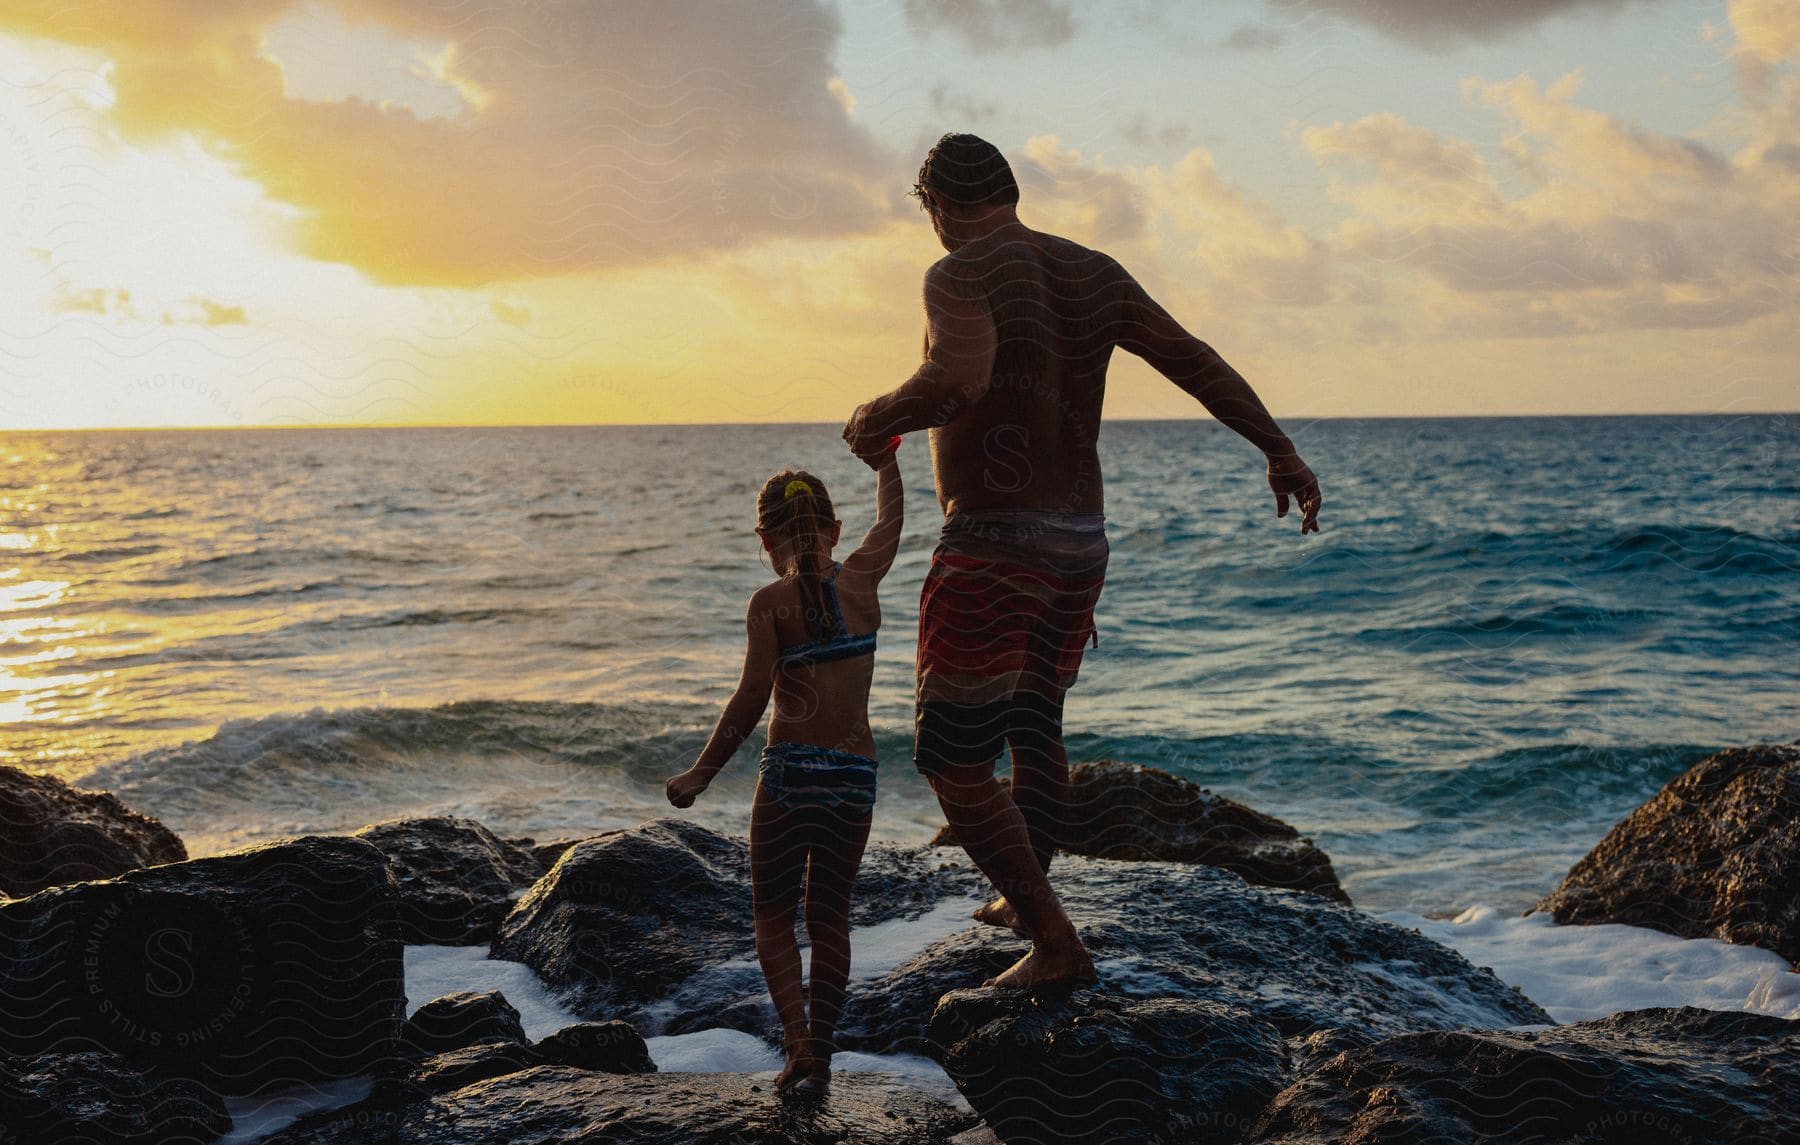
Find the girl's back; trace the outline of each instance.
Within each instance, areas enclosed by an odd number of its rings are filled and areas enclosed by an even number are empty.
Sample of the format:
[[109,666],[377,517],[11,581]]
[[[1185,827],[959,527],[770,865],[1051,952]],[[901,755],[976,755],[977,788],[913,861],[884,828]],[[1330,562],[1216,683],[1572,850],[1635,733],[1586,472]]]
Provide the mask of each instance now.
[[[874,745],[867,711],[874,659],[872,654],[855,654],[808,664],[804,654],[785,664],[778,658],[774,679],[774,709],[769,730],[769,742],[785,741],[874,756]],[[875,584],[866,572],[850,565],[841,566],[830,586],[841,610],[843,635],[849,639],[874,636],[882,618]],[[799,585],[790,577],[767,586],[758,596],[765,597],[780,650],[803,650],[822,641],[818,624],[808,624],[808,612]]]

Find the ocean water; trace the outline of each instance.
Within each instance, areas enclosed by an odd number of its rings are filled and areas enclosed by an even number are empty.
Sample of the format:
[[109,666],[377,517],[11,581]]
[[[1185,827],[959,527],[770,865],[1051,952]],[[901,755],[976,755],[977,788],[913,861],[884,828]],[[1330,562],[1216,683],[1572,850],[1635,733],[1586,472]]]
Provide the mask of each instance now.
[[[568,836],[668,812],[661,780],[691,761],[737,678],[746,598],[770,576],[751,530],[755,488],[790,461],[825,477],[851,539],[870,523],[874,480],[825,426],[38,433],[0,438],[0,760],[110,790],[169,823],[197,855],[300,831],[343,830],[397,814],[468,813],[509,835]],[[1102,438],[1112,559],[1093,649],[1067,707],[1072,759],[1126,758],[1166,768],[1290,821],[1324,846],[1360,906],[1438,916],[1479,905],[1514,914],[1550,888],[1610,825],[1696,759],[1723,746],[1800,738],[1800,428],[1792,415],[1638,418],[1325,421],[1287,425],[1324,483],[1323,533],[1301,538],[1295,519],[1277,522],[1253,450],[1212,422],[1107,423]],[[888,584],[871,708],[884,770],[876,834],[921,841],[941,820],[908,755],[916,603],[938,521],[923,441],[903,447],[909,524]],[[755,769],[749,747],[688,815],[726,830],[744,830]]]

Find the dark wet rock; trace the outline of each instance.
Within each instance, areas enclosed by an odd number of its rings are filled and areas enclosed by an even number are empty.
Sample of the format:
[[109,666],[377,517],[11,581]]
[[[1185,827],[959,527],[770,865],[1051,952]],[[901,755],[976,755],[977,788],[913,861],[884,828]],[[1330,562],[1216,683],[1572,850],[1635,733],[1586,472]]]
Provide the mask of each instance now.
[[1006,1145],[1084,1141],[1131,1142],[1238,1142],[1288,1079],[1288,1051],[1278,1030],[1241,1010],[1207,1001],[1167,999],[1130,1000],[1082,990],[1061,996],[976,988],[946,994],[931,1017],[929,1035],[945,1068],[978,1114]]
[[1322,1065],[1338,1054],[1368,1044],[1366,1038],[1355,1035],[1341,1029],[1323,1029],[1302,1035],[1292,1036],[1287,1041],[1291,1064],[1296,1075],[1308,1072]]
[[598,1023],[577,1023],[552,1034],[530,1046],[521,1039],[485,1040],[445,1050],[421,1059],[400,1085],[392,1086],[373,1103],[390,1107],[431,1094],[445,1093],[483,1081],[541,1065],[564,1066],[585,1071],[626,1074],[658,1072],[643,1038],[629,1023],[617,1021]]
[[1539,1032],[1463,1031],[1405,1034],[1341,1054],[1289,1085],[1272,1103],[1249,1140],[1294,1145],[1345,1142],[1604,1142],[1619,1145],[1800,1141],[1800,1023],[1762,1015],[1681,1008],[1634,1011]]
[[851,914],[853,926],[861,927],[896,918],[915,918],[944,900],[985,898],[992,892],[989,882],[962,856],[930,847],[901,847],[873,844],[867,848],[855,885]]
[[[666,818],[573,845],[515,906],[492,946],[492,956],[526,963],[583,1015],[600,1018],[641,1015],[640,1025],[659,1029],[666,1017],[642,1013],[650,1003],[671,998],[668,1014],[703,1012],[753,999],[763,988],[754,965],[744,963],[729,981],[708,982],[694,999],[676,998],[678,990],[704,969],[751,956],[753,947],[746,843],[682,820]],[[946,861],[941,852],[874,845],[867,850],[858,880],[852,920],[857,927],[923,913],[944,896],[972,894],[980,878],[969,866]]]
[[[1412,1030],[1550,1023],[1549,1015],[1510,986],[1431,939],[1312,894],[1253,887],[1221,868],[1156,862],[1128,863],[1064,856],[1051,871],[1053,883],[1100,970],[1099,991],[1124,999],[1174,998],[1204,1000],[1242,1009],[1292,1038],[1335,1027],[1361,1043]],[[931,945],[896,970],[850,992],[840,1040],[846,1049],[923,1051],[925,1025],[940,996],[950,989],[978,985],[1029,950],[1025,941],[994,927],[972,927]]]
[[[1083,856],[1133,861],[1156,860],[1206,864],[1235,872],[1252,884],[1309,891],[1349,904],[1326,855],[1287,823],[1156,768],[1121,761],[1099,761],[1071,767],[1061,852]],[[945,826],[931,842],[935,845],[954,844],[954,834]]]
[[309,837],[218,856],[134,871],[108,881],[73,884],[0,905],[0,1014],[0,1054],[104,1050],[141,1064],[196,1078],[224,1092],[361,1075],[393,1062],[405,1008],[395,885],[381,852],[365,841],[342,837]]
[[530,853],[544,872],[550,870],[566,851],[577,843],[592,839],[604,838],[619,833],[619,830],[608,830],[584,836],[568,837],[542,842],[532,838],[514,839],[508,841]]
[[1726,750],[1700,761],[1620,822],[1569,873],[1560,886],[1532,909],[1551,912],[1558,924],[1620,923],[1650,927],[1685,937],[1709,937],[1766,948],[1792,961],[1800,961],[1800,746],[1761,746]]
[[390,861],[399,890],[403,943],[410,944],[470,945],[489,942],[518,895],[546,870],[534,855],[498,837],[476,821],[461,818],[437,817],[391,821],[364,828],[355,835],[375,845]]
[[187,859],[182,840],[157,820],[129,808],[111,793],[81,790],[51,776],[32,774],[10,766],[0,766],[0,896],[25,897],[52,886],[108,878],[144,867]]
[[[424,1058],[416,1066],[408,1079],[416,1088],[419,1096],[446,1093],[493,1078],[508,1075],[543,1063],[531,1047],[520,1043],[486,1042],[450,1050]],[[383,1103],[393,1105],[391,1100]]]
[[527,1039],[518,1012],[500,991],[460,991],[426,1002],[407,1020],[403,1029],[403,1039],[408,1049],[422,1056],[442,1053],[482,1043],[497,1042],[525,1043]]
[[524,962],[586,1017],[611,1017],[617,1009],[658,998],[710,963],[737,956],[751,949],[750,906],[745,844],[682,820],[664,818],[618,834],[576,843],[525,895],[506,918],[492,947],[492,957]]
[[531,1048],[544,1063],[612,1073],[652,1073],[658,1071],[642,1036],[628,1022],[626,1021],[585,1022],[565,1027],[545,1037]]
[[81,1142],[95,1145],[165,1143],[171,1145],[210,1143],[231,1128],[232,1122],[219,1096],[194,1081],[153,1077],[143,1069],[114,1054],[92,1051],[0,1060],[0,1142]]
[[502,1141],[526,1145],[557,1145],[605,1141],[649,1145],[841,1145],[924,1145],[943,1142],[977,1124],[973,1115],[899,1084],[884,1075],[836,1073],[830,1098],[822,1104],[781,1102],[766,1085],[744,1074],[605,1074],[546,1065],[508,1074],[403,1106],[358,1105],[305,1118],[267,1140],[268,1145],[478,1145]]

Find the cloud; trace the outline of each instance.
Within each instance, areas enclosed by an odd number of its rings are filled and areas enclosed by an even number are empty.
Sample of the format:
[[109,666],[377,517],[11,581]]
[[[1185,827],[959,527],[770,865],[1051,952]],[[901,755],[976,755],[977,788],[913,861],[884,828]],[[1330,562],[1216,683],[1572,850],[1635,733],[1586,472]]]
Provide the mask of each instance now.
[[842,77],[834,75],[827,83],[827,91],[838,104],[846,117],[853,117],[857,103],[856,97]]
[[1246,52],[1259,52],[1270,51],[1283,45],[1288,39],[1287,33],[1279,28],[1267,25],[1244,25],[1237,28],[1221,41],[1221,46],[1230,50]]
[[1762,86],[1777,65],[1800,56],[1800,6],[1789,0],[1731,0],[1727,15],[1736,40],[1735,53],[1749,86]]
[[232,306],[218,303],[206,298],[198,298],[191,300],[200,307],[202,315],[201,323],[208,326],[239,325],[248,323],[244,306]]
[[1792,58],[1800,52],[1800,9],[1789,0],[1730,0],[1728,15],[1738,40],[1743,49],[1770,63]]
[[974,97],[957,93],[946,84],[940,83],[930,89],[927,96],[930,109],[936,118],[965,126],[977,125],[994,117],[1000,109],[997,102],[989,100],[979,100]]
[[1304,128],[1300,137],[1303,145],[1320,167],[1335,171],[1347,168],[1372,170],[1374,180],[1361,186],[1341,181],[1332,184],[1333,197],[1357,207],[1359,217],[1401,226],[1423,215],[1435,220],[1474,221],[1492,219],[1501,208],[1499,189],[1477,149],[1462,140],[1444,140],[1430,131],[1412,126],[1396,114],[1380,113],[1352,122]]
[[59,284],[58,291],[51,304],[52,309],[59,312],[76,313],[110,314],[131,317],[135,316],[129,291],[125,289],[94,288],[78,289],[71,287],[66,281]]
[[465,105],[456,116],[420,117],[404,104],[351,97],[329,101],[288,98],[280,61],[261,50],[264,35],[295,7],[290,0],[217,5],[196,0],[138,0],[130,5],[24,0],[0,10],[0,28],[95,49],[112,60],[112,123],[129,137],[197,136],[279,200],[299,208],[290,240],[312,258],[347,263],[379,282],[465,286],[692,257],[771,238],[867,232],[896,209],[897,159],[852,122],[832,81],[841,20],[823,0],[731,4],[642,0],[594,6],[571,0],[472,8],[417,0],[336,0],[345,19],[374,24],[430,61],[434,77],[461,92]]
[[1528,186],[1508,194],[1472,143],[1442,136],[1388,114],[1304,129],[1301,142],[1329,177],[1329,195],[1351,210],[1330,241],[1338,258],[1411,283],[1446,336],[1551,336],[1653,327],[1685,329],[1740,325],[1792,306],[1792,284],[1800,279],[1800,249],[1787,240],[1796,195],[1786,174],[1766,164],[1767,151],[1748,148],[1733,158],[1694,138],[1666,135],[1579,104],[1580,74],[1573,73],[1543,88],[1526,76],[1501,83],[1466,82],[1463,97],[1502,115],[1507,152]]
[[1078,241],[1105,245],[1132,240],[1142,234],[1146,220],[1142,192],[1130,175],[1084,159],[1079,149],[1064,147],[1056,135],[1042,135],[1029,138],[1022,154],[1008,156],[1021,189],[1021,209],[1033,211],[1039,219],[1048,218],[1048,228]]
[[1288,225],[1266,204],[1253,199],[1223,176],[1209,151],[1197,147],[1169,169],[1150,168],[1144,174],[1149,199],[1159,220],[1165,220],[1177,233],[1199,238],[1186,254],[1206,275],[1214,305],[1226,307],[1248,303],[1288,306],[1314,306],[1333,301],[1364,302],[1378,295],[1379,288],[1364,278],[1348,283],[1335,276],[1329,245],[1298,227]]
[[1779,143],[1766,146],[1760,153],[1760,162],[1779,165],[1792,171],[1800,172],[1800,144],[1792,143]]
[[1187,125],[1170,123],[1153,128],[1147,115],[1139,114],[1127,121],[1120,129],[1121,136],[1138,147],[1167,149],[1177,147],[1187,142],[1192,132]]
[[1643,0],[1470,0],[1456,3],[1443,0],[1264,0],[1271,9],[1298,22],[1320,15],[1369,27],[1382,34],[1426,49],[1443,50],[1473,41],[1494,41],[1533,27],[1556,15],[1582,13],[1611,13]]
[[941,31],[962,41],[970,50],[979,54],[1060,46],[1072,39],[1076,30],[1070,3],[1054,0],[905,0],[905,17],[916,32],[926,37]]
[[489,300],[489,309],[494,318],[504,325],[521,328],[529,322],[531,312],[526,307],[511,305],[497,298]]

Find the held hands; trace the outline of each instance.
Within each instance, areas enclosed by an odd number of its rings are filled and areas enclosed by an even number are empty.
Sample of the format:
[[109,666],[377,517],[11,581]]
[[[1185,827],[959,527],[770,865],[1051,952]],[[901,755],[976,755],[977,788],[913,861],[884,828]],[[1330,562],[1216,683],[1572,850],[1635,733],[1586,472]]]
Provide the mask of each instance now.
[[899,444],[899,438],[880,435],[871,435],[868,430],[870,402],[858,407],[844,427],[842,437],[855,455],[873,468],[878,468],[887,455]]
[[1318,513],[1323,501],[1318,482],[1309,468],[1295,452],[1282,455],[1269,454],[1267,474],[1270,486],[1276,497],[1277,517],[1285,517],[1289,510],[1290,496],[1296,501],[1302,513],[1302,534],[1319,531]]
[[665,792],[671,804],[677,808],[684,809],[691,807],[698,796],[706,790],[709,785],[709,781],[699,776],[691,769],[666,780]]
[[875,455],[865,456],[858,455],[860,459],[872,469],[878,472],[890,465],[897,465],[897,451],[903,440],[900,435],[894,435],[888,439],[886,446]]

